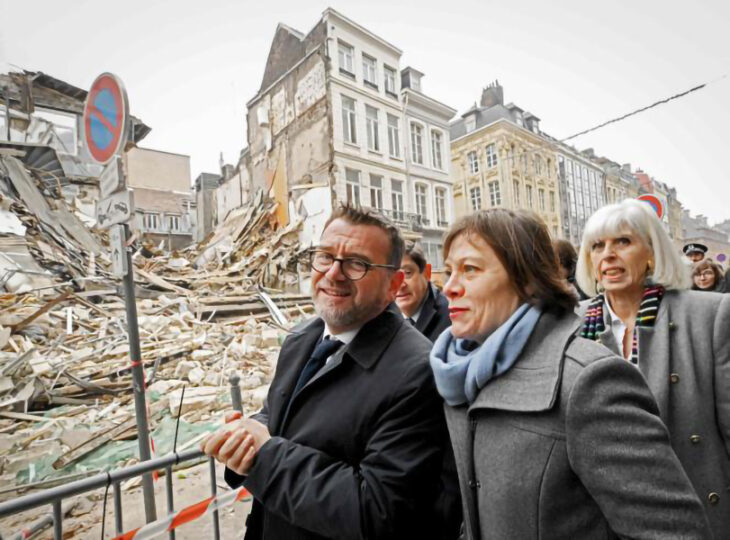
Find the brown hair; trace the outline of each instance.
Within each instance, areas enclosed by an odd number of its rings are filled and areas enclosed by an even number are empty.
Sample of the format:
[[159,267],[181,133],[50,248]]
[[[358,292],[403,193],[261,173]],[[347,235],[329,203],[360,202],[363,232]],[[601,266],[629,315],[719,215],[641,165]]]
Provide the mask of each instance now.
[[[723,277],[723,273],[719,265],[709,258],[706,258],[698,262],[694,263],[692,273],[693,278],[704,270],[709,268],[713,271],[715,280],[714,279],[713,289],[718,287],[718,286],[722,281]],[[692,289],[696,290],[700,288],[693,281]]]
[[446,259],[453,240],[462,234],[478,236],[490,245],[509,275],[520,299],[532,305],[568,311],[572,311],[577,303],[576,298],[562,279],[558,264],[558,259],[552,245],[548,229],[542,220],[533,212],[522,210],[515,211],[499,208],[478,211],[459,220],[453,225],[445,237],[444,246],[444,255]]
[[423,273],[427,265],[427,261],[424,253],[422,249],[414,242],[408,242],[405,247],[404,256],[410,257],[417,266],[420,273]]
[[560,265],[567,270],[570,277],[574,276],[578,258],[576,250],[568,240],[562,239],[553,239],[553,245]]
[[396,269],[400,268],[401,263],[404,251],[404,241],[398,228],[386,217],[374,210],[354,206],[348,203],[344,203],[335,209],[325,224],[323,231],[334,221],[338,219],[342,219],[353,225],[368,225],[377,227],[384,231],[390,240],[391,249],[388,258],[388,263]]

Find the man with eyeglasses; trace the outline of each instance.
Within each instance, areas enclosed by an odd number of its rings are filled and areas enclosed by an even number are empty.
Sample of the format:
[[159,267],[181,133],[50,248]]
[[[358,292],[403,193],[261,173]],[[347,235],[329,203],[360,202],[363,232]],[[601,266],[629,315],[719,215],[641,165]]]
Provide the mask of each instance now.
[[226,465],[226,481],[233,487],[243,484],[255,499],[247,523],[246,540],[435,538],[431,508],[436,500],[443,452],[448,442],[443,412],[428,363],[430,342],[405,321],[393,302],[404,276],[399,268],[404,243],[396,227],[377,214],[345,206],[335,211],[327,222],[318,247],[308,254],[312,275],[312,294],[317,317],[298,325],[284,341],[264,409],[252,418],[237,420],[205,439],[200,448]]

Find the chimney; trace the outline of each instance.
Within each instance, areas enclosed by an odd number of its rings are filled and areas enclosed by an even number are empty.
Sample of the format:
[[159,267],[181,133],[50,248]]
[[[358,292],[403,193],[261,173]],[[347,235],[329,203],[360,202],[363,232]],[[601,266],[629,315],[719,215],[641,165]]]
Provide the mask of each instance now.
[[631,173],[631,164],[629,163],[623,163],[621,167],[622,171],[626,172],[627,173]]
[[497,105],[504,105],[503,92],[503,87],[499,84],[498,80],[496,80],[483,89],[480,104],[481,107],[491,107]]

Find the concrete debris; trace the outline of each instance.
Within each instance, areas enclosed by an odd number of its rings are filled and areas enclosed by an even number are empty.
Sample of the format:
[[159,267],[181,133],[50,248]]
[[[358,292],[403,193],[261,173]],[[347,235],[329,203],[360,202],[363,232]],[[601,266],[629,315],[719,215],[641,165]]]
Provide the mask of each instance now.
[[[98,454],[110,442],[136,438],[136,431],[124,301],[119,280],[112,276],[107,233],[90,227],[78,207],[49,191],[48,185],[14,156],[0,154],[0,478],[3,484],[0,499],[18,494],[11,485],[41,483],[50,476],[42,472],[39,463],[46,458],[61,475],[86,470],[68,468]],[[147,380],[150,425],[153,430],[170,415],[189,423],[221,418],[223,410],[230,410],[229,376],[240,374],[245,413],[255,412],[261,405],[274,370],[278,348],[288,328],[312,311],[311,300],[298,292],[298,263],[303,251],[298,242],[300,223],[279,227],[276,216],[277,206],[259,192],[248,206],[230,212],[224,223],[200,244],[169,253],[132,239],[141,352]]]

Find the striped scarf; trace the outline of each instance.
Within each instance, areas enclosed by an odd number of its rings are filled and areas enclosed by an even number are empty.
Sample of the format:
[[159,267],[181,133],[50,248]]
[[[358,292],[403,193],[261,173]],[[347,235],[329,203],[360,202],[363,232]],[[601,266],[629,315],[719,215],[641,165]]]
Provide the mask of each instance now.
[[[652,284],[646,287],[643,293],[632,337],[632,347],[630,361],[633,365],[638,365],[638,327],[653,327],[656,319],[661,301],[665,291],[664,287]],[[605,332],[604,307],[606,301],[603,294],[599,294],[590,303],[586,311],[580,336],[597,342],[600,334]],[[618,344],[620,349],[622,344]]]

